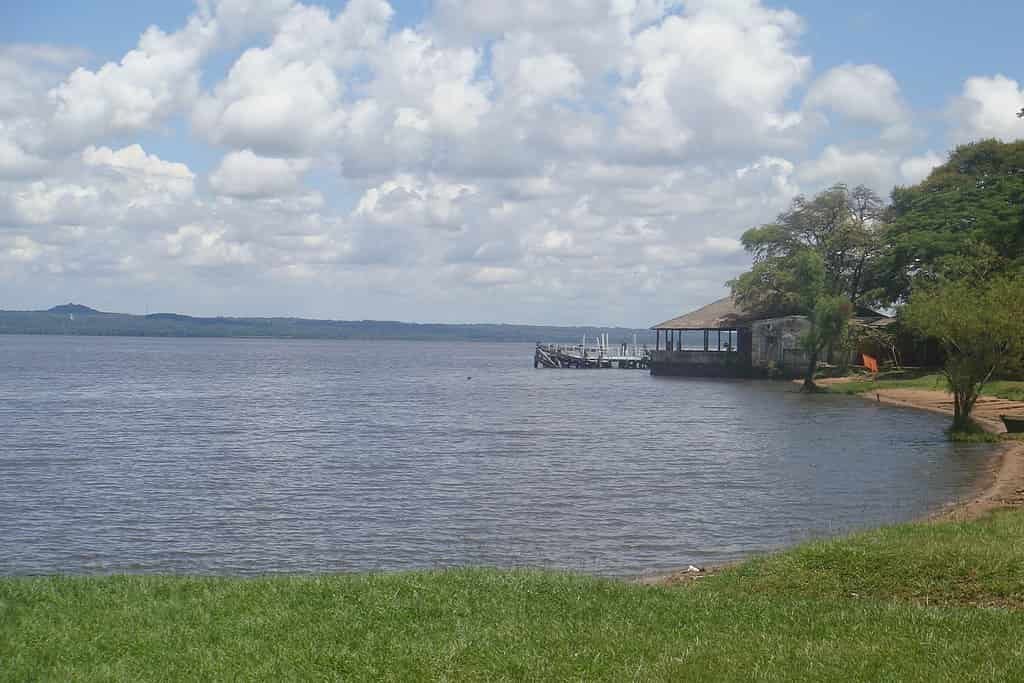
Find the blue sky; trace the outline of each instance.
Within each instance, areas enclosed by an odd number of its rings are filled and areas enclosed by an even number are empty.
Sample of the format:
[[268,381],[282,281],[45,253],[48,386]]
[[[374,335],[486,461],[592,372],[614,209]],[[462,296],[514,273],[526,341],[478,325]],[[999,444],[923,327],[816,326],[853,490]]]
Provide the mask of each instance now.
[[73,299],[111,310],[402,319],[424,321],[648,324],[725,293],[724,283],[748,264],[737,240],[744,229],[772,219],[797,193],[811,193],[836,182],[865,183],[885,196],[893,185],[917,182],[957,144],[984,137],[1015,139],[1023,127],[1013,114],[1024,105],[1023,3],[838,3],[743,0],[597,0],[512,4],[495,0],[360,0],[324,2],[209,0],[203,13],[192,2],[68,2],[21,3],[0,9],[0,308],[35,308]]
[[[895,2],[866,1],[854,3],[833,3],[816,0],[799,0],[791,2],[770,2],[766,5],[791,9],[805,19],[808,29],[801,41],[815,61],[815,69],[824,69],[847,62],[885,64],[907,87],[908,98],[917,106],[939,106],[951,89],[970,75],[992,72],[1015,72],[1024,60],[1019,31],[1024,24],[1024,2],[996,1],[979,4],[950,0]],[[187,0],[162,0],[158,2],[128,2],[108,0],[39,0],[10,4],[0,10],[0,41],[76,45],[90,50],[97,61],[116,60],[135,45],[139,34],[153,23],[167,30],[179,28],[195,5]],[[398,26],[416,25],[429,15],[431,3],[427,0],[397,0],[393,2]],[[337,0],[320,4],[335,10],[345,5]]]

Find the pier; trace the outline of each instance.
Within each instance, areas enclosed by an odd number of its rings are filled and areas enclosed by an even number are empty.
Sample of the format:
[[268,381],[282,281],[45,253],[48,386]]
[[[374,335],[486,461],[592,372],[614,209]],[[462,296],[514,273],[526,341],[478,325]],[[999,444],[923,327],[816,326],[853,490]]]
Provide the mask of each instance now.
[[624,342],[617,345],[609,344],[608,334],[603,334],[589,344],[585,336],[579,344],[551,344],[538,342],[535,349],[534,368],[545,368],[603,369],[608,368],[631,369],[649,369],[650,353],[646,344],[638,344],[635,336],[632,344]]

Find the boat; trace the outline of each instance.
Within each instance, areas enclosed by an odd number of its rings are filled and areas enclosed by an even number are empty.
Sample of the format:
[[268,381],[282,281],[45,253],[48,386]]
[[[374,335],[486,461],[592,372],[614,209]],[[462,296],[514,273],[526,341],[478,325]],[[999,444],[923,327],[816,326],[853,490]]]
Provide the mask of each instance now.
[[1008,433],[1024,433],[1024,415],[1014,416],[1006,415],[1002,415],[1001,418],[1005,426]]

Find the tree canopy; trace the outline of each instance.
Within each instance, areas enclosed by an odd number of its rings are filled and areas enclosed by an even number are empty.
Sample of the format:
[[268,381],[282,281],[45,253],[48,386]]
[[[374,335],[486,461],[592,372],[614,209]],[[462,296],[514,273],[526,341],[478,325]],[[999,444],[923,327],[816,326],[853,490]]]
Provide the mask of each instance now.
[[[775,222],[750,229],[740,238],[745,249],[753,255],[754,263],[750,270],[729,283],[739,304],[746,309],[761,315],[810,314],[821,295],[841,296],[858,305],[870,305],[879,295],[875,277],[876,264],[882,248],[881,231],[885,208],[884,201],[873,191],[861,185],[851,190],[846,185],[838,184],[809,199],[802,196],[796,197],[788,210],[779,215]],[[820,265],[820,284],[812,297],[807,291],[818,285],[818,281],[808,282],[812,265],[806,258],[812,253]]]
[[853,309],[911,301],[904,320],[918,335],[940,340],[949,360],[945,371],[957,400],[957,428],[964,426],[982,385],[995,373],[1009,370],[1024,354],[1024,260],[1024,139],[1013,143],[985,140],[957,147],[944,164],[915,186],[894,188],[890,206],[869,188],[838,184],[810,198],[799,195],[775,221],[747,230],[740,240],[753,259],[751,269],[728,283],[739,306],[758,317],[805,314],[812,327],[802,342],[810,361],[805,384],[810,388],[819,355],[843,336]]
[[987,282],[979,282],[965,278],[917,288],[902,313],[903,321],[918,334],[940,340],[947,357],[944,373],[954,398],[954,431],[964,431],[969,425],[971,412],[982,388],[992,378],[1019,368],[1024,357],[1024,275],[1001,275]]
[[884,206],[883,200],[869,188],[859,186],[851,190],[845,185],[836,185],[809,199],[799,195],[774,223],[750,229],[742,237],[742,244],[754,257],[753,268],[729,283],[736,301],[742,308],[761,316],[795,314],[807,315],[811,326],[801,343],[809,358],[803,386],[809,390],[815,389],[814,376],[820,355],[842,339],[856,303],[865,304],[873,302],[879,294],[873,283],[875,264],[882,246],[880,235]]
[[934,169],[927,179],[915,186],[895,188],[892,193],[892,204],[885,234],[885,250],[880,262],[881,281],[885,283],[885,299],[892,302],[906,301],[916,282],[927,283],[954,273],[971,270],[988,275],[1015,270],[1024,264],[1024,140],[1011,143],[985,140],[957,147],[945,164]]

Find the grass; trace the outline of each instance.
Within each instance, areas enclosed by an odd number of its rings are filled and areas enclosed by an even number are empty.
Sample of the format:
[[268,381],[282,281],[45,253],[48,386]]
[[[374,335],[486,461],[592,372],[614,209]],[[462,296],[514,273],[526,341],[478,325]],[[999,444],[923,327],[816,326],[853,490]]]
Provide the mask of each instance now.
[[949,440],[954,442],[961,443],[979,444],[984,443],[999,443],[1003,441],[1007,434],[989,432],[972,419],[964,429],[955,429],[952,425],[945,430],[946,435]]
[[[891,379],[881,378],[873,380],[863,380],[832,384],[827,387],[828,392],[847,394],[857,394],[886,389],[903,388],[945,391],[946,387],[945,378],[939,374],[930,374],[919,377],[907,379]],[[982,395],[1018,401],[1024,401],[1024,381],[1016,381],[1000,380],[988,383],[982,390]]]
[[0,580],[0,680],[654,680],[818,681],[823,680],[1012,680],[1024,670],[1024,512],[1003,512],[976,522],[900,526],[801,547],[751,562],[682,587],[651,587],[569,574],[475,569],[408,574],[264,578],[254,579],[120,576],[92,578],[11,578]]

